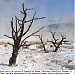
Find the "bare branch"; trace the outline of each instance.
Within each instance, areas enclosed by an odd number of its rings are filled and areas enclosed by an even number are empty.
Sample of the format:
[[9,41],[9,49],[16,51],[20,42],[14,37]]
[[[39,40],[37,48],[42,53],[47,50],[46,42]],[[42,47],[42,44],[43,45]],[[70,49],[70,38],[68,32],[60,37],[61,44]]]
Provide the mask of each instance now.
[[22,20],[21,20],[17,17],[16,17],[18,21],[22,22]]
[[57,42],[53,41],[55,42],[51,41],[49,41],[47,38],[47,42],[50,42],[54,45],[55,48],[57,44]]
[[66,39],[66,36],[61,35],[62,39]]
[[40,40],[43,47],[45,53],[46,53],[50,52],[46,50],[45,45],[43,41],[42,35],[32,35],[34,36],[38,36]]
[[24,2],[22,5],[23,10],[24,12]]
[[26,39],[31,36],[43,29],[45,27],[43,27],[41,28],[35,32],[31,34],[24,39]]
[[20,45],[20,47],[22,46],[26,46],[24,45],[29,41],[25,41],[24,43]]
[[35,12],[31,22],[28,28],[25,32],[25,34],[24,32],[22,36],[24,36],[29,30],[30,29],[34,19],[36,12]]
[[44,28],[43,26],[42,28],[41,28],[35,32],[31,34],[25,38],[24,39],[21,43],[22,44],[25,40],[31,36],[32,36]]
[[14,45],[8,42],[7,44],[12,45],[12,46]]
[[33,8],[26,8],[25,12],[26,11],[29,10],[33,10]]
[[17,17],[15,15],[16,25],[16,33],[17,31]]
[[65,41],[67,40],[63,41],[65,43],[70,41]]
[[55,48],[57,47],[57,43],[52,41],[51,41]]
[[24,12],[20,11],[22,15],[23,13],[24,15]]
[[14,34],[15,32],[13,25],[13,17],[11,23],[12,35],[12,39],[15,40]]
[[7,35],[3,35],[9,38],[13,39],[13,38]]
[[[34,18],[33,20],[37,20],[46,18],[47,17],[43,17],[39,18]],[[32,19],[31,20],[25,21],[25,23],[28,22],[32,21]]]
[[20,24],[19,22],[18,20],[19,28],[17,32],[19,32],[21,30],[22,26],[21,22]]
[[12,37],[14,32],[13,23],[13,19],[12,17],[11,25],[12,33]]
[[20,31],[22,27],[20,26],[17,32],[19,33],[19,31]]
[[32,35],[35,36],[41,36],[39,35]]
[[32,10],[34,8],[31,8],[27,9],[29,8],[24,9],[24,3],[22,4],[23,12],[26,12],[28,10]]
[[15,34],[16,38],[18,37],[18,33],[17,26],[17,17],[15,15],[16,25],[16,30]]
[[50,29],[50,31],[55,42],[56,42],[60,39],[56,39],[55,36],[55,32],[52,32]]

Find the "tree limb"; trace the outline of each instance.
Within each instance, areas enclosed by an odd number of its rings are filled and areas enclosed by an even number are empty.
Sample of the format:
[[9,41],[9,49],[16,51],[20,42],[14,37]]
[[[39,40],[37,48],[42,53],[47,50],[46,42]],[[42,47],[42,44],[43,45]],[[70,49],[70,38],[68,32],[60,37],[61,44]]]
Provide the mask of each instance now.
[[17,17],[15,15],[16,23],[16,30],[15,34],[16,38],[18,38],[18,34],[17,25]]
[[46,53],[50,52],[46,50],[45,45],[42,38],[42,35],[32,35],[34,36],[38,36],[40,40],[43,47],[45,53]]
[[21,43],[21,44],[28,38],[38,32],[44,28],[43,26],[42,28],[41,28],[35,32],[31,34],[25,38],[23,40]]
[[7,44],[12,45],[12,46],[14,45],[8,42]]
[[31,22],[28,28],[25,32],[25,34],[24,32],[22,36],[24,36],[29,30],[30,29],[34,19],[36,12],[35,12]]
[[3,35],[9,38],[13,39],[13,38],[7,35]]
[[20,45],[20,47],[22,46],[26,46],[24,45],[29,41],[25,41],[24,43]]
[[20,20],[17,16],[17,20],[21,22],[23,21],[21,20]]
[[[34,20],[43,19],[47,17],[42,17],[40,18],[36,18],[32,19]],[[24,22],[26,23],[32,21],[32,20],[28,20],[26,21]]]

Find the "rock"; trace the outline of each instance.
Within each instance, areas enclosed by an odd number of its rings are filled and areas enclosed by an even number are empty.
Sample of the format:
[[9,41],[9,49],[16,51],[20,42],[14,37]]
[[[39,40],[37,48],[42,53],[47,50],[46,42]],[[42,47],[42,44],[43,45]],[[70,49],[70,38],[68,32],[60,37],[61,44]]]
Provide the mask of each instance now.
[[75,70],[74,65],[65,65],[62,67],[68,68],[70,70],[74,70],[74,68]]

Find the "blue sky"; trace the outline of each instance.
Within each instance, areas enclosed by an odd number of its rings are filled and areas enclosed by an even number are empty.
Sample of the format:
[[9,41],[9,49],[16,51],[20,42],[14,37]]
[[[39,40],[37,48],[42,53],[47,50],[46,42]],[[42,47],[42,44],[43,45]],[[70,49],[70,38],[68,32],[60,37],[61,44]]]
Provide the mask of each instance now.
[[[15,16],[15,15],[19,17],[21,17],[20,12],[19,11],[23,8],[21,6],[24,1],[24,3],[26,8],[34,8],[34,10],[30,11],[30,14],[28,11],[29,17],[28,15],[28,19],[32,17],[35,11],[36,11],[36,17],[40,17],[44,16],[47,18],[45,20],[41,21],[39,21],[36,25],[36,26],[39,25],[39,26],[42,25],[40,26],[45,25],[49,25],[51,23],[55,23],[61,21],[59,22],[64,22],[68,21],[68,22],[72,20],[73,20],[74,12],[74,0],[0,0],[0,24],[1,26],[0,31],[0,35],[6,34],[4,33],[7,32],[7,33],[10,32],[10,27],[9,27],[10,25],[11,18]],[[7,29],[9,28],[9,30]]]
[[24,1],[25,5],[25,7],[30,7],[34,8],[34,9],[37,13],[39,16],[40,14],[44,16],[45,15],[48,19],[51,18],[58,17],[56,18],[62,17],[67,15],[72,16],[74,13],[74,0],[0,0],[0,17],[2,14],[3,17],[6,16],[4,17],[9,16],[10,18],[17,14],[18,16],[18,14],[21,9],[21,5]]

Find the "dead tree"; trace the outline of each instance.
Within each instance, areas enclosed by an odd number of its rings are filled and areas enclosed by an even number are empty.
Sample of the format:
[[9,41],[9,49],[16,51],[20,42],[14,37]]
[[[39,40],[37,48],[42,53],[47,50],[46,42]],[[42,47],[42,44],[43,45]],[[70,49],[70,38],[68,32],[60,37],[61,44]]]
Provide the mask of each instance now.
[[38,36],[40,40],[43,47],[45,53],[49,53],[48,52],[45,47],[45,43],[43,41],[42,35],[35,35],[33,36]]
[[[36,11],[34,14],[32,18],[33,19],[27,20],[26,19],[27,15],[27,11],[30,10],[32,10],[34,8],[30,9],[31,8],[27,9],[27,7],[25,10],[24,6],[24,2],[22,5],[23,10],[19,12],[21,12],[22,15],[23,13],[23,17],[24,18],[20,19],[15,16],[15,21],[16,19],[15,24],[15,28],[14,26],[13,17],[11,23],[12,36],[11,37],[7,35],[3,35],[9,38],[13,39],[14,43],[13,44],[9,43],[9,44],[13,46],[13,50],[11,58],[9,60],[9,66],[13,66],[11,65],[15,66],[16,64],[16,60],[20,47],[25,45],[26,42],[25,41],[26,39],[38,32],[42,29],[43,29],[43,27],[38,30],[35,32],[34,32],[31,34],[27,36],[23,39],[22,38],[25,34],[26,36],[26,34],[30,29],[34,20],[37,20],[45,18],[46,17],[36,18],[35,17]],[[30,23],[27,29],[27,30],[24,31],[24,27],[27,22],[29,22]]]
[[57,52],[57,51],[63,43],[70,42],[65,40],[66,38],[66,36],[62,36],[61,34],[61,40],[55,38],[55,32],[53,32],[50,30],[51,33],[53,38],[53,41],[48,41],[51,42],[52,42],[53,46],[54,44],[55,50],[52,52]]

